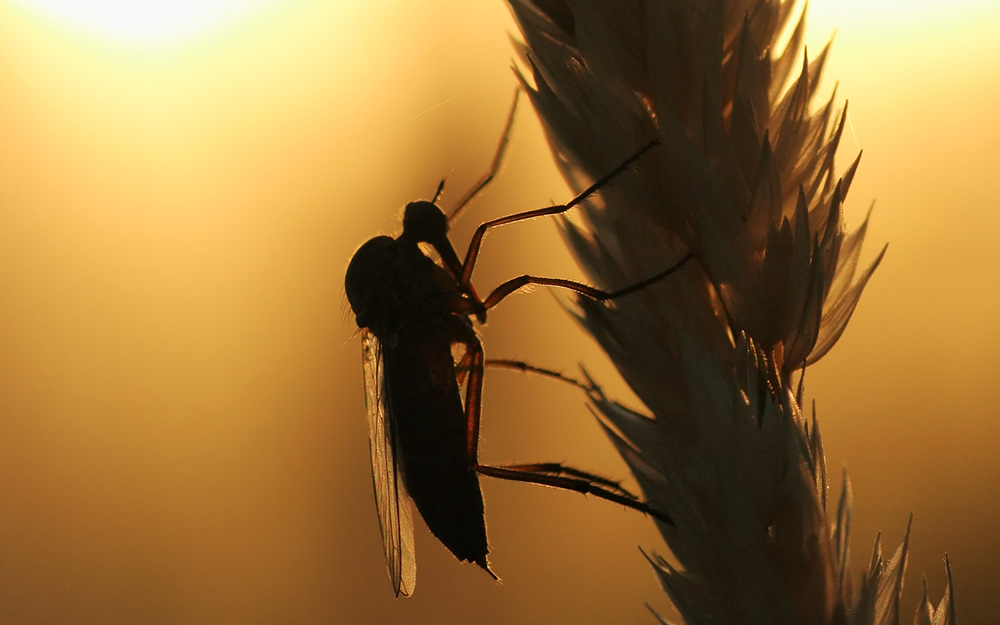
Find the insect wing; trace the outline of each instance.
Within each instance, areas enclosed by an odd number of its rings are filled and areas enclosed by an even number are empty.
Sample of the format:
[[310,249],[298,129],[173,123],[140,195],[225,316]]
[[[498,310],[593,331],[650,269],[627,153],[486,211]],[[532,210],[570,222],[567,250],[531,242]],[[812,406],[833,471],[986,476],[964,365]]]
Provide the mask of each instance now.
[[386,380],[384,375],[381,345],[376,337],[365,329],[362,336],[362,348],[373,482],[379,521],[388,570],[396,595],[410,596],[414,590],[416,573],[411,505],[396,458],[396,433],[392,412],[391,395],[386,392]]

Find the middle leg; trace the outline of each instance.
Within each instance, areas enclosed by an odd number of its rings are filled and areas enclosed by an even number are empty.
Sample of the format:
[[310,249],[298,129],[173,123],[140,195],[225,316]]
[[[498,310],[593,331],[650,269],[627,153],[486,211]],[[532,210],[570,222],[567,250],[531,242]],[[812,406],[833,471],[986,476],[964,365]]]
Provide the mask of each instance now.
[[509,280],[496,287],[483,302],[483,309],[488,310],[494,307],[507,296],[524,287],[530,285],[552,286],[567,289],[599,301],[605,301],[615,299],[633,293],[669,276],[695,257],[690,252],[679,261],[665,270],[633,284],[614,291],[606,291],[567,279],[551,278],[523,275]]

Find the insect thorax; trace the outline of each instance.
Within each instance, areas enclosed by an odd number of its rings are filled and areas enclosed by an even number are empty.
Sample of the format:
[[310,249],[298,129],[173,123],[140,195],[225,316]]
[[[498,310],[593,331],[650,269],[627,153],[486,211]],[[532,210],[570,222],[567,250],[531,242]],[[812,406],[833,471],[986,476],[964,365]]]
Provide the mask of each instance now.
[[368,241],[356,252],[349,265],[345,279],[345,291],[359,327],[368,329],[385,342],[405,325],[417,331],[422,327],[443,325],[450,316],[467,317],[471,308],[467,298],[460,293],[453,276],[424,254],[418,245],[412,241],[380,236]]

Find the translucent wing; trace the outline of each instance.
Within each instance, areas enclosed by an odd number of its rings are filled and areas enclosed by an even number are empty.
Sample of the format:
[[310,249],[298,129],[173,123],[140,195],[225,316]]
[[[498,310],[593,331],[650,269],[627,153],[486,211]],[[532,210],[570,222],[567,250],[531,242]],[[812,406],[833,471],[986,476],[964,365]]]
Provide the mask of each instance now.
[[411,595],[415,586],[416,569],[414,555],[413,527],[409,496],[405,488],[400,470],[396,462],[396,433],[392,412],[391,395],[387,393],[380,342],[370,331],[362,330],[362,350],[366,397],[366,405],[369,424],[371,463],[376,503],[388,570],[396,595]]

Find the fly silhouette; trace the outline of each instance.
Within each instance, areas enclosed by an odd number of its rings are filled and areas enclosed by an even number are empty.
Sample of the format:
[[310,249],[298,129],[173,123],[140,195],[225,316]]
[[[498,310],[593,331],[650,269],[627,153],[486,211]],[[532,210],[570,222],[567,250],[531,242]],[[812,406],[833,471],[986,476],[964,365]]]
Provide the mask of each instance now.
[[[501,283],[483,300],[472,285],[471,277],[485,232],[492,227],[565,212],[581,202],[626,170],[656,143],[647,144],[566,204],[522,212],[481,223],[461,261],[447,235],[449,225],[494,176],[503,157],[517,103],[516,96],[490,170],[458,202],[447,217],[437,204],[445,182],[440,183],[432,200],[409,202],[404,211],[402,232],[398,237],[377,236],[364,243],[350,260],[345,279],[346,294],[361,333],[372,470],[377,509],[389,573],[396,595],[410,595],[414,590],[416,571],[410,500],[414,502],[430,531],[460,560],[477,564],[497,580],[489,565],[483,501],[478,475],[535,483],[591,494],[649,514],[666,523],[673,523],[665,513],[653,509],[613,481],[557,463],[483,465],[477,459],[485,356],[473,322],[485,323],[488,311],[510,294],[530,284],[564,288],[597,300],[608,300],[627,295],[671,274],[690,258],[690,254],[671,267],[636,284],[609,293],[571,280],[523,275]],[[421,251],[421,242],[432,247],[440,258],[438,263]]]

